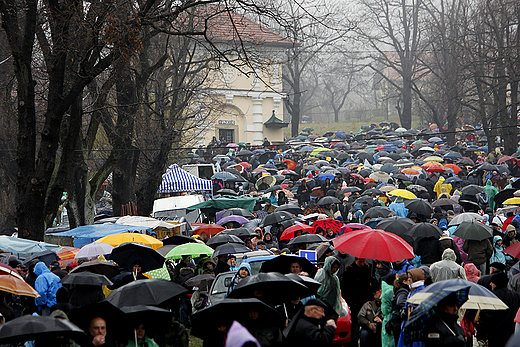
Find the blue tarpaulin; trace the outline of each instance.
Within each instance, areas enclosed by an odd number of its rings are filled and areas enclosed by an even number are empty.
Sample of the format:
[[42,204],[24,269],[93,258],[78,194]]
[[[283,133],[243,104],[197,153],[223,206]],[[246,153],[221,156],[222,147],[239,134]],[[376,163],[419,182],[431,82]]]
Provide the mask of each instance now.
[[54,233],[53,236],[69,236],[74,238],[74,247],[79,248],[84,245],[95,241],[105,236],[127,232],[145,232],[149,234],[153,231],[151,228],[139,226],[131,226],[116,224],[106,223],[108,224],[98,224],[82,226],[60,233]]
[[18,257],[23,259],[31,254],[47,250],[51,250],[55,252],[59,251],[61,247],[58,245],[42,242],[13,237],[9,236],[1,235],[0,238],[0,250],[12,253]]

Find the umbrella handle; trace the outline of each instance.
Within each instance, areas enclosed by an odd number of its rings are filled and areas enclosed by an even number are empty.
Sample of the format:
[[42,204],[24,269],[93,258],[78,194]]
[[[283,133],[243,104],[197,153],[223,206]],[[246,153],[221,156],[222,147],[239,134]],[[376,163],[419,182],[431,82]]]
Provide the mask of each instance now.
[[286,317],[288,320],[288,315],[286,307],[286,305],[284,302],[283,305]]
[[138,347],[138,343],[136,329],[134,326],[134,334],[135,342],[135,346]]

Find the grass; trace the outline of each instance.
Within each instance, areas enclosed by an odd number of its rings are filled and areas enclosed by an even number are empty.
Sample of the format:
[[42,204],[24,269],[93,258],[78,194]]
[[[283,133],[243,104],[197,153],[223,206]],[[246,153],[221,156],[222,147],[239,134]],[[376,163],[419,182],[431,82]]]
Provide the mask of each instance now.
[[203,343],[203,340],[194,336],[193,337],[190,333],[189,338],[189,347],[202,347]]

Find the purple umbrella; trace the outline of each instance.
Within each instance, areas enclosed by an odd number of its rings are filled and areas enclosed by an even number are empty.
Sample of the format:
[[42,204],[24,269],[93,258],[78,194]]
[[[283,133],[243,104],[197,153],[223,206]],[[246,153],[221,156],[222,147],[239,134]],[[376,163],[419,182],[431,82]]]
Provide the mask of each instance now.
[[235,215],[232,215],[224,217],[217,222],[217,224],[221,225],[225,225],[227,223],[231,222],[235,222],[241,225],[248,223],[249,221],[248,219],[242,216]]
[[224,217],[221,216],[227,211],[227,209],[223,209],[225,210],[222,210],[216,213],[216,222],[217,222]]
[[235,148],[239,147],[239,145],[234,143],[230,143],[225,146],[228,148]]

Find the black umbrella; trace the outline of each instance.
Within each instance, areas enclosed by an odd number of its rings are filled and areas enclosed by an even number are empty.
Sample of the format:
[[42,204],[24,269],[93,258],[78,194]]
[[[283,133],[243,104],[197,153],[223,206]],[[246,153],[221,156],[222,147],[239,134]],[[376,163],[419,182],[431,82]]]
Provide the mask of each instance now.
[[112,250],[111,257],[118,265],[124,268],[131,269],[137,260],[141,263],[142,272],[146,272],[160,268],[164,265],[165,258],[149,246],[139,243],[125,243],[116,247]]
[[405,207],[409,209],[409,211],[414,212],[419,215],[426,216],[430,216],[433,212],[433,206],[428,202],[422,199],[409,199],[404,202],[405,206]]
[[390,174],[391,173],[395,172],[399,170],[399,168],[395,166],[391,163],[384,163],[380,169],[380,171],[382,171]]
[[165,239],[162,240],[164,246],[165,245],[179,245],[187,243],[197,243],[197,241],[191,237],[178,234],[180,235],[174,235]]
[[303,214],[303,210],[298,206],[293,204],[284,204],[284,205],[277,207],[274,212],[278,212],[282,211],[290,213],[295,215],[302,214]]
[[78,266],[71,271],[70,274],[86,271],[98,274],[104,275],[110,279],[118,275],[120,272],[117,265],[108,262],[100,261],[95,260],[95,261],[86,262]]
[[489,171],[496,171],[498,172],[499,170],[496,166],[489,163],[487,162],[485,162],[483,163],[477,167],[478,170]]
[[273,308],[261,301],[255,298],[239,299],[225,298],[224,300],[198,311],[191,316],[192,329],[189,334],[208,340],[212,340],[218,332],[217,328],[220,324],[229,327],[235,320],[244,324],[251,322],[250,313],[252,311],[258,312],[258,325],[262,326],[266,325],[271,326],[278,326],[281,330],[285,324],[285,317]]
[[215,236],[210,238],[207,242],[206,245],[211,247],[214,249],[221,245],[225,244],[230,243],[244,244],[244,240],[243,242],[238,236],[220,233]]
[[312,295],[315,295],[320,287],[323,284],[307,276],[301,276],[293,273],[289,273],[285,276],[304,285],[315,294]]
[[157,249],[156,251],[164,257],[166,257],[166,256],[168,253],[170,251],[178,245],[171,244],[170,245],[166,245]]
[[174,282],[161,279],[145,279],[143,280],[137,280],[118,288],[108,295],[107,301],[118,307],[138,305],[143,305],[158,306],[171,299],[182,295],[188,291],[185,288]]
[[16,345],[21,342],[30,341],[34,340],[44,342],[49,342],[53,339],[59,336],[80,340],[85,337],[85,332],[72,323],[66,320],[50,317],[27,315],[11,320],[0,327],[0,344],[12,344]]
[[273,192],[277,190],[282,189],[281,185],[274,185],[270,187],[265,190],[264,193],[268,193]]
[[221,255],[227,254],[231,254],[244,253],[251,252],[251,249],[241,244],[235,243],[227,243],[219,246],[215,248],[215,250],[212,255],[212,258],[215,258]]
[[100,302],[72,309],[68,315],[71,322],[72,322],[84,330],[88,331],[91,320],[96,317],[100,317],[104,319],[109,327],[111,336],[112,336],[121,329],[124,316],[123,312],[116,306],[106,300]]
[[106,276],[89,272],[80,272],[78,273],[71,273],[64,277],[60,282],[63,284],[86,285],[91,285],[98,286],[105,285],[109,286],[114,285]]
[[441,198],[441,199],[434,201],[432,204],[433,207],[442,207],[442,206],[450,208],[458,204],[453,200],[445,198]]
[[252,232],[248,229],[244,227],[240,227],[242,228],[231,229],[227,229],[219,233],[219,235],[233,235],[238,237],[243,240],[247,238],[252,236]]
[[198,275],[188,279],[185,283],[188,286],[196,287],[201,288],[209,288],[214,280],[216,275],[212,274],[201,274],[203,275]]
[[254,215],[249,211],[245,209],[241,208],[233,208],[226,210],[221,216],[222,218],[231,215],[237,215],[242,216],[246,218],[254,218]]
[[216,194],[223,195],[239,196],[238,195],[238,193],[233,190],[228,188],[224,188],[217,191]]
[[469,200],[465,200],[459,199],[459,201],[458,203],[463,207],[465,212],[478,212],[480,209],[480,205],[477,203]]
[[353,202],[356,203],[362,203],[360,204],[366,203],[370,205],[370,207],[373,203],[373,198],[370,196],[363,196],[358,198]]
[[359,162],[364,162],[364,160],[366,160],[370,163],[373,163],[374,161],[374,159],[372,155],[368,153],[364,152],[360,152],[362,153],[358,153],[356,157],[361,161]]
[[305,297],[308,293],[309,289],[301,283],[294,281],[280,273],[274,272],[262,273],[244,278],[236,285],[234,289],[228,296],[230,298],[257,298],[267,303],[274,304],[280,304],[294,299],[300,297]]
[[452,234],[466,240],[476,240],[480,241],[489,238],[493,237],[493,232],[491,228],[480,222],[476,220],[471,221],[467,221],[463,222],[457,227]]
[[443,235],[443,231],[437,226],[433,224],[429,223],[418,223],[408,230],[407,234],[411,235],[415,241],[422,238],[434,237],[438,238]]
[[499,206],[502,205],[503,202],[508,199],[514,197],[514,192],[518,189],[513,188],[509,188],[501,191],[499,193],[495,195],[494,200],[495,204]]
[[148,330],[153,328],[153,332],[156,333],[163,331],[171,325],[173,313],[169,310],[163,309],[158,307],[143,305],[134,305],[132,306],[125,306],[121,308],[125,315],[125,319],[129,324],[129,326],[135,325],[137,323],[142,323],[146,324],[147,329],[147,333],[150,334]]
[[365,214],[363,214],[363,221],[367,218],[387,218],[392,216],[396,214],[394,211],[387,207],[381,206],[376,206],[367,210]]
[[303,257],[292,256],[288,255],[281,255],[271,259],[263,262],[259,272],[279,272],[287,275],[291,271],[290,267],[292,263],[298,262],[303,271],[307,272],[313,279],[318,269],[310,261]]
[[305,166],[303,169],[306,171],[319,171],[319,168],[315,165],[307,165],[309,166]]
[[322,236],[318,234],[305,234],[296,237],[289,241],[288,245],[299,244],[305,244],[314,243],[327,242],[328,240]]
[[282,211],[278,212],[274,212],[268,215],[264,218],[263,219],[259,226],[261,227],[265,227],[265,226],[277,224],[283,221],[289,220],[295,218],[293,217],[295,216],[290,213]]
[[341,201],[335,197],[331,196],[325,196],[318,201],[317,205],[319,206],[323,206],[331,204],[337,204],[341,203]]
[[362,195],[373,195],[373,194],[377,195],[381,195],[383,194],[380,189],[374,188],[370,188],[372,189],[369,189],[365,191],[364,191]]
[[399,174],[394,174],[391,176],[395,179],[405,181],[410,181],[410,178],[405,175],[401,173],[397,173]]
[[44,250],[46,251],[36,252],[38,253],[33,253],[29,258],[25,259],[24,264],[25,265],[27,266],[31,261],[38,258],[39,259],[44,262],[48,267],[52,261],[58,261],[61,259],[54,251],[48,250]]
[[471,184],[467,186],[466,186],[461,190],[461,194],[466,195],[475,195],[483,192],[484,190],[484,188],[477,185]]
[[340,194],[342,194],[352,192],[358,192],[362,191],[362,189],[358,187],[354,186],[350,187],[347,187],[340,190]]
[[240,156],[252,156],[253,154],[254,153],[248,150],[242,150],[235,155]]
[[402,237],[408,235],[407,232],[411,228],[416,224],[410,219],[397,216],[393,216],[391,217],[382,219],[376,226],[375,229],[381,229],[385,231],[390,232]]

